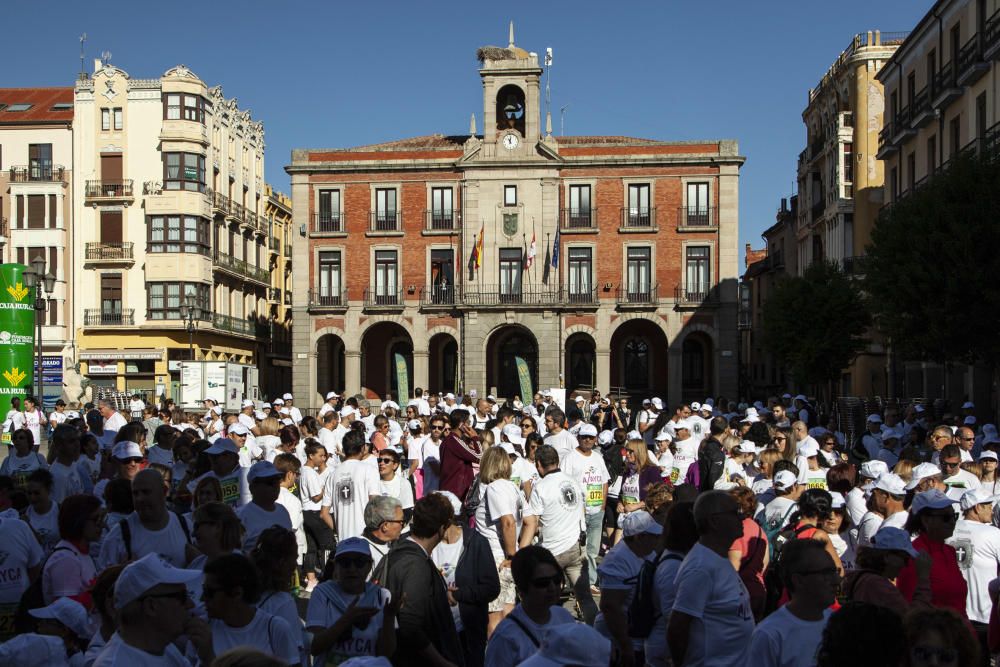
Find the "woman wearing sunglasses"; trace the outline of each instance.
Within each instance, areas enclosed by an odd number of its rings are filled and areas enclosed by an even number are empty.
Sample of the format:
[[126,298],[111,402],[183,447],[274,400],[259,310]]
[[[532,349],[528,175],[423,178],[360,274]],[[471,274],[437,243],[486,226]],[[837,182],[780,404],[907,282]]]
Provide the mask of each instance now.
[[377,461],[380,480],[381,495],[393,497],[399,500],[404,512],[404,517],[408,520],[411,515],[414,504],[413,489],[408,480],[404,479],[399,471],[400,465],[400,452],[392,447],[387,447],[377,453]]
[[311,594],[306,615],[306,628],[313,636],[310,651],[317,665],[338,664],[354,656],[392,656],[396,648],[395,619],[399,604],[390,604],[390,592],[366,580],[372,568],[372,559],[368,544],[363,538],[351,537],[340,542],[333,558],[328,561],[320,583]]

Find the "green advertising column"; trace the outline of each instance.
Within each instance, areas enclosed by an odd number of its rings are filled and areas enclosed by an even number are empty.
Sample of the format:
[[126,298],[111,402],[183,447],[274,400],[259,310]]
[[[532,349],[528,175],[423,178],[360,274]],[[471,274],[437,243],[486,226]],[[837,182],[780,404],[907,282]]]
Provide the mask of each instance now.
[[[0,420],[8,413],[12,397],[23,397],[32,394],[33,379],[34,315],[32,290],[24,286],[22,275],[29,268],[19,264],[0,264]],[[2,442],[9,443],[9,433],[3,433]]]

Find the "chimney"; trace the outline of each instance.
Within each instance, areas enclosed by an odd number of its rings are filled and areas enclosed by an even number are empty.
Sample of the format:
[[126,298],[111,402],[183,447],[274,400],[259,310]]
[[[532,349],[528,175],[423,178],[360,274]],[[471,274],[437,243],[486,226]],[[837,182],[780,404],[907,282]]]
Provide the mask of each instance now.
[[101,61],[100,58],[95,58],[94,61],[94,72],[95,74],[102,69],[103,66]]

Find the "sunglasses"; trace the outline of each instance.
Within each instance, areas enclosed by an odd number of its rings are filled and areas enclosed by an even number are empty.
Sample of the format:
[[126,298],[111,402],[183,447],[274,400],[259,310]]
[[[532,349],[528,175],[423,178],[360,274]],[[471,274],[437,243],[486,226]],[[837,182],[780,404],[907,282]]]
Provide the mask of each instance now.
[[397,462],[393,459],[391,458],[377,458],[378,462],[382,464],[389,464]]
[[956,468],[960,466],[960,461],[949,462],[941,460],[940,462],[942,468]]
[[521,429],[528,428],[534,428],[534,423],[525,422],[520,424]]
[[372,558],[361,555],[353,556],[345,555],[336,558],[335,561],[338,567],[350,567],[359,569],[369,567]]
[[442,425],[435,425],[433,424],[429,426],[430,430],[444,430],[446,427]]
[[143,461],[142,457],[130,457],[123,459],[118,459],[119,463],[123,464],[139,464]]
[[547,577],[542,577],[536,578],[531,581],[532,586],[539,589],[546,588],[551,585],[556,586],[561,586],[563,581],[563,574],[557,574]]

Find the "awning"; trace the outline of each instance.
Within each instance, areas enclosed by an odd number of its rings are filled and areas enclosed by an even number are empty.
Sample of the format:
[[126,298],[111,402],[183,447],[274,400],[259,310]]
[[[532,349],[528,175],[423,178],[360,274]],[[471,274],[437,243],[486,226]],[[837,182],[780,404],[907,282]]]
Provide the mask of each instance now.
[[80,360],[162,360],[163,356],[163,350],[150,349],[112,350],[105,350],[91,349],[82,351],[79,355]]

